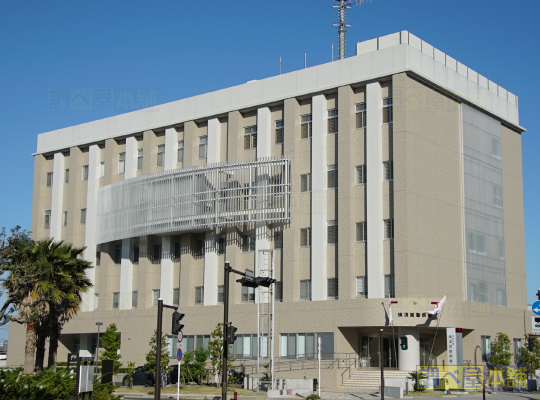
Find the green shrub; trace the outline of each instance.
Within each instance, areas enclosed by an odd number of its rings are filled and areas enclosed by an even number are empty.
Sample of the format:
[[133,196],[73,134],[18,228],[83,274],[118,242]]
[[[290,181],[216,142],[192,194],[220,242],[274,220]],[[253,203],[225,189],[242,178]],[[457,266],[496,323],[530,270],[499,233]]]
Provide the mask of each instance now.
[[321,398],[316,394],[312,394],[308,396],[307,395],[306,400],[317,400]]

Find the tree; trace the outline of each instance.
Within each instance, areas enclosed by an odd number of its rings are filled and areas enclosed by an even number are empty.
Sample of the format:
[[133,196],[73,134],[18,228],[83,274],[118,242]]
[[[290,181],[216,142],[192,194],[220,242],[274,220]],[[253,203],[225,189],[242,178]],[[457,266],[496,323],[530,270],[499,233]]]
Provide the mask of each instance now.
[[103,335],[100,339],[104,349],[99,358],[101,361],[106,360],[113,360],[113,374],[119,373],[119,369],[122,365],[119,360],[120,360],[121,356],[118,352],[121,342],[119,334],[115,323],[111,323],[106,329]]
[[[149,343],[150,349],[146,356],[145,370],[149,373],[156,373],[156,369],[157,339],[157,329],[156,329]],[[163,334],[161,338],[161,361],[160,359],[161,370],[165,370],[168,371],[169,361],[169,355],[167,349],[167,335]]]
[[209,354],[209,350],[203,346],[199,346],[198,348],[184,354],[183,357],[183,362],[181,367],[181,371],[183,376],[190,379],[191,381],[195,381],[200,385],[204,379],[206,375],[206,364]]
[[127,363],[126,374],[127,376],[126,381],[131,389],[132,387],[133,389],[133,375],[135,372],[135,362],[130,361],[130,362]]
[[[519,357],[519,364],[528,367],[529,373],[531,374],[531,378],[535,371],[540,369],[540,342],[537,336],[530,334],[526,334],[524,337],[524,345],[521,347]],[[532,349],[529,349],[529,339],[532,345]]]
[[[210,355],[213,374],[221,374],[223,363],[222,364],[224,337],[223,327],[223,323],[218,323],[215,329],[211,334],[211,339],[209,342],[208,347]],[[232,345],[229,345],[228,352],[228,363],[227,367],[229,371],[233,366],[235,360],[230,358],[230,352]]]
[[489,363],[499,369],[510,365],[512,353],[510,352],[511,344],[509,337],[505,333],[499,332],[494,340],[491,344],[491,358]]

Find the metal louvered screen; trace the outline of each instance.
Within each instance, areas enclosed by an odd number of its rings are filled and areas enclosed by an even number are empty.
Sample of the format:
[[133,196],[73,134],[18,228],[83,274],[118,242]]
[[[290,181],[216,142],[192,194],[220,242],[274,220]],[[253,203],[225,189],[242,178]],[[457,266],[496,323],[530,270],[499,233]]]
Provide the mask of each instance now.
[[285,157],[277,157],[236,163],[219,163],[190,168],[166,171],[125,180],[100,188],[98,193],[97,226],[97,244],[133,237],[172,232],[181,232],[196,229],[208,229],[245,224],[254,226],[256,222],[275,223],[290,221],[290,159]]
[[467,301],[502,306],[506,306],[506,282],[504,252],[504,234],[502,194],[502,166],[500,146],[501,140],[501,131],[500,122],[464,104],[462,106],[463,124],[464,184],[465,228],[465,237],[467,272]]

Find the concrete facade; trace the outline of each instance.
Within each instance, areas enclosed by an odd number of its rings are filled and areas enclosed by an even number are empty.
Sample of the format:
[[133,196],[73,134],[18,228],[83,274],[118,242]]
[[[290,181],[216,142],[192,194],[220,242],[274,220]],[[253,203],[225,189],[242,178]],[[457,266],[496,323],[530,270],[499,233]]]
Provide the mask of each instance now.
[[[275,300],[275,360],[312,357],[311,335],[322,334],[327,357],[336,359],[369,358],[372,367],[380,361],[373,347],[382,327],[389,344],[402,335],[408,336],[410,349],[397,354],[399,369],[408,370],[421,363],[425,346],[434,340],[436,320],[427,318],[425,313],[447,293],[447,299],[433,351],[438,364],[446,360],[445,327],[463,327],[464,360],[481,361],[476,350],[483,336],[495,337],[500,330],[516,340],[530,330],[530,311],[526,311],[522,165],[521,160],[521,131],[517,117],[517,97],[466,68],[466,82],[457,79],[452,86],[441,84],[440,66],[448,83],[452,73],[460,74],[462,64],[455,61],[456,71],[447,56],[406,32],[358,44],[355,57],[159,106],[154,110],[144,110],[39,135],[35,164],[32,216],[32,238],[56,237],[87,248],[84,256],[96,266],[90,274],[95,287],[84,295],[84,308],[62,331],[59,361],[72,351],[88,351],[96,331],[95,322],[115,323],[122,335],[122,361],[143,362],[156,323],[155,292],[170,304],[177,301],[184,318],[184,334],[198,346],[222,319],[223,311],[219,294],[225,259],[237,270],[255,269],[258,249],[275,249],[275,276],[281,287],[281,297]],[[100,188],[137,177],[195,167],[205,168],[220,162],[258,161],[283,156],[290,158],[290,216],[285,223],[247,223],[202,230],[166,232],[96,244],[96,207]],[[501,130],[505,245],[506,303],[504,307],[467,301],[463,179],[462,102],[500,122]],[[230,319],[238,329],[237,335],[254,335],[257,331],[257,309],[233,279],[230,288]],[[11,323],[8,364],[21,365],[24,357],[24,328]],[[472,84],[490,90],[496,86],[496,107],[471,98]],[[235,349],[237,361],[247,364],[253,363],[253,337],[242,336],[243,349]],[[257,144],[245,150],[245,127],[256,126]],[[364,103],[366,108],[367,126],[358,126],[356,105]],[[399,303],[392,305],[395,335],[389,325],[387,310],[389,293]],[[340,371],[325,371],[329,387],[340,385]],[[329,132],[329,110],[337,109],[337,133]],[[302,116],[311,115],[311,136],[303,138]],[[366,222],[367,241],[358,237],[357,223]],[[276,140],[277,121],[282,121],[283,141]],[[54,172],[53,187],[46,187],[46,172]],[[255,251],[245,244],[249,234],[255,236]],[[310,243],[303,242],[302,229],[310,228]],[[120,154],[125,153],[125,172],[119,173]],[[365,181],[358,182],[359,166],[365,166]],[[310,173],[311,190],[304,190],[303,181]],[[45,228],[45,212],[51,210],[50,228]],[[383,165],[392,165],[393,173],[389,180]],[[306,377],[316,378],[316,370],[305,369]],[[364,292],[357,294],[358,281],[363,279]],[[59,178],[69,169],[69,184]],[[395,366],[395,355],[382,361]],[[206,138],[206,152],[201,156],[202,138]],[[88,179],[82,179],[83,167],[88,165]],[[425,72],[432,61],[435,76]],[[68,216],[66,227],[61,225],[64,210]],[[182,161],[178,157],[180,143],[184,146]],[[329,179],[335,179],[335,187],[329,187]],[[396,353],[392,344],[387,352]],[[84,208],[86,221],[80,220]]]

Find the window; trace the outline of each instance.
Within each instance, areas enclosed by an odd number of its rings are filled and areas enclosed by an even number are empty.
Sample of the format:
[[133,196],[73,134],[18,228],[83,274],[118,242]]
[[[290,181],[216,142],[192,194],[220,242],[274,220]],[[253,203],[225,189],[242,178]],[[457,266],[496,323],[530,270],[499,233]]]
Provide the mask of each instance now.
[[356,241],[359,242],[363,242],[367,241],[367,224],[364,220],[364,222],[360,222],[356,223]]
[[393,162],[391,161],[387,161],[383,162],[383,180],[388,181],[389,181],[393,180]]
[[137,170],[139,171],[143,169],[143,149],[138,149],[137,158]]
[[196,250],[195,255],[199,257],[205,256],[204,255],[204,241],[202,240],[196,240]]
[[100,245],[99,245],[97,246],[96,247],[96,267],[99,267],[101,264],[101,256]]
[[199,137],[199,159],[206,159],[207,157],[207,136],[203,136]]
[[327,222],[327,244],[331,245],[332,244],[337,244],[338,238],[337,234],[338,232],[337,228],[338,228],[336,220],[332,220]]
[[503,204],[503,200],[502,187],[495,185],[493,187],[493,202],[494,206],[501,208],[502,208]]
[[504,240],[499,240],[499,259],[504,259],[505,257],[505,247]]
[[52,187],[53,183],[53,172],[48,172],[46,176],[46,186],[48,187]]
[[82,208],[81,211],[81,224],[86,224],[86,208]]
[[162,167],[164,166],[165,150],[165,145],[158,145],[157,148],[157,165],[158,167]]
[[301,280],[300,283],[300,299],[309,300],[311,297],[311,281],[309,280]]
[[119,307],[119,292],[114,292],[113,295],[113,301],[112,308],[114,309],[118,309]]
[[309,173],[307,174],[305,174],[301,175],[301,186],[300,191],[303,192],[309,192],[312,190],[311,179],[311,174]]
[[359,165],[361,166],[356,166],[356,183],[357,185],[361,185],[366,183],[366,170],[365,165]]
[[518,365],[520,364],[520,359],[522,344],[522,339],[515,339],[513,340],[514,344],[514,356],[515,364]]
[[182,140],[180,141],[178,141],[178,145],[177,160],[178,163],[183,163],[184,161],[184,141]]
[[366,128],[367,121],[367,117],[366,104],[365,102],[357,104],[356,105],[356,129]]
[[78,355],[80,350],[80,340],[79,338],[75,338],[73,341],[73,353]]
[[44,225],[44,229],[50,229],[50,222],[51,214],[51,210],[46,210],[45,213]]
[[133,253],[133,263],[137,264],[139,263],[140,251],[140,247],[138,246],[134,246]]
[[384,295],[385,297],[389,296],[392,298],[396,297],[395,296],[394,277],[394,275],[385,275],[384,278]]
[[485,236],[471,232],[467,232],[467,251],[473,253],[485,255],[486,253],[486,249]]
[[498,139],[492,138],[492,155],[497,158],[501,158],[501,143]]
[[222,304],[224,303],[224,285],[218,285],[217,298],[217,303]]
[[200,286],[201,287],[195,287],[195,304],[198,305],[203,305],[204,301],[204,287]]
[[482,361],[487,362],[491,361],[491,337],[489,336],[481,336],[481,343],[482,357]]
[[313,137],[312,136],[312,118],[311,114],[301,115],[301,139],[305,139]]
[[283,144],[284,140],[284,124],[283,120],[276,120],[275,123],[275,144]]
[[356,296],[359,297],[366,297],[367,295],[366,284],[366,280],[364,276],[359,276],[361,277],[356,277]]
[[255,302],[255,288],[243,286],[241,286],[241,302]]
[[99,307],[99,294],[97,293],[95,293],[94,298],[94,310],[97,310]]
[[117,244],[115,245],[114,256],[114,263],[117,264],[121,264],[122,254],[122,244]]
[[153,249],[153,261],[160,261],[162,257],[162,245],[160,244],[154,244]]
[[157,306],[158,304],[158,300],[160,297],[160,291],[159,289],[155,289],[153,290],[152,291],[152,306]]
[[334,109],[328,110],[328,114],[327,125],[328,129],[327,133],[330,134],[334,134],[338,133],[338,109],[336,108]]
[[132,308],[137,308],[138,304],[138,291],[133,291],[132,294]]
[[88,174],[89,166],[87,165],[83,165],[82,168],[82,179],[83,181],[87,181],[88,179]]
[[251,252],[255,251],[255,248],[256,238],[255,234],[248,234],[242,236],[242,252]]
[[67,225],[67,215],[68,217],[67,211],[64,211],[63,214],[62,220],[62,224],[65,228]]
[[173,305],[179,305],[179,297],[180,293],[179,292],[179,288],[175,288],[174,290],[173,288]]
[[497,306],[504,307],[506,307],[506,298],[505,289],[501,289],[499,287],[496,291],[496,296]]
[[337,166],[335,165],[331,165],[327,167],[327,187],[328,189],[332,189],[337,188],[338,181],[337,172]]
[[105,162],[100,162],[100,177],[104,177],[105,175]]
[[175,242],[174,245],[174,258],[178,260],[181,256],[181,242]]
[[307,247],[311,246],[311,229],[309,228],[302,228],[300,231],[300,246],[303,247]]
[[281,301],[283,298],[283,293],[282,295],[283,289],[283,282],[279,281],[277,281],[274,286],[275,294],[275,301]]
[[383,124],[392,123],[393,121],[393,99],[390,97],[383,99]]
[[223,234],[218,236],[218,246],[217,252],[218,250],[218,255],[222,255],[225,254],[226,242],[226,236]]
[[69,169],[65,169],[65,184],[68,184],[69,182]]
[[274,249],[282,249],[283,247],[283,232],[281,231],[276,231],[274,234]]
[[245,127],[244,130],[244,150],[254,149],[257,148],[257,126],[255,125],[253,126]]
[[337,278],[330,278],[328,279],[327,280],[327,297],[330,298],[338,298],[338,282]]
[[125,172],[125,152],[121,153],[119,153],[119,157],[118,172],[120,174],[124,174]]
[[384,239],[393,239],[394,237],[394,223],[393,219],[387,219],[385,220],[384,221]]

